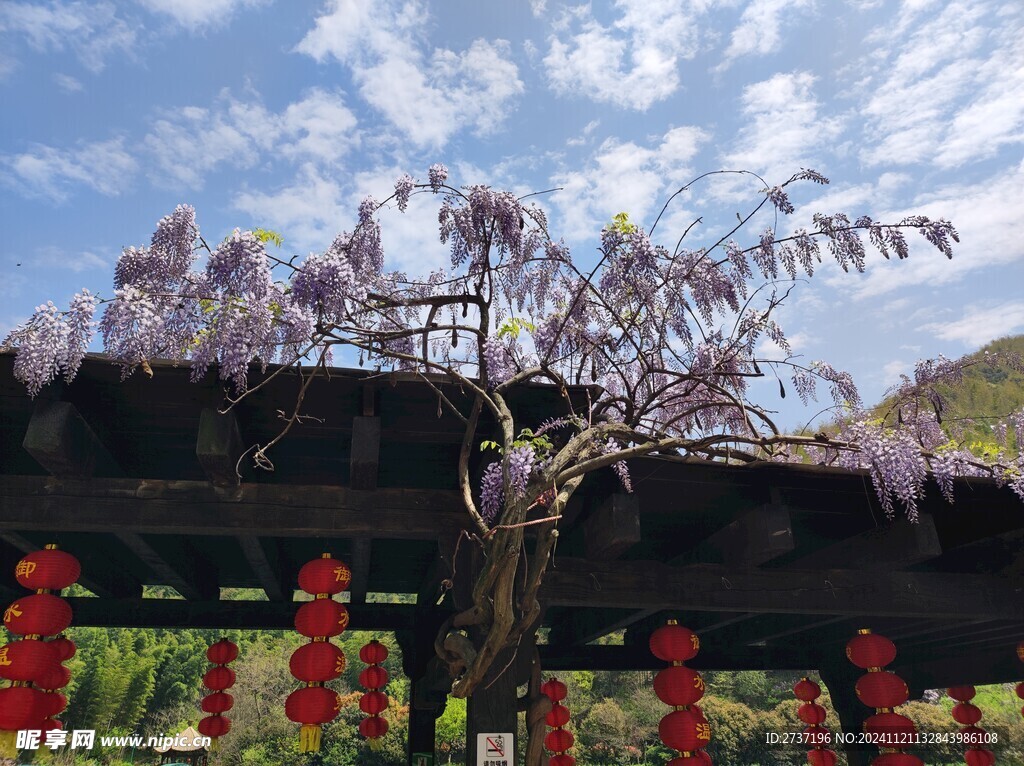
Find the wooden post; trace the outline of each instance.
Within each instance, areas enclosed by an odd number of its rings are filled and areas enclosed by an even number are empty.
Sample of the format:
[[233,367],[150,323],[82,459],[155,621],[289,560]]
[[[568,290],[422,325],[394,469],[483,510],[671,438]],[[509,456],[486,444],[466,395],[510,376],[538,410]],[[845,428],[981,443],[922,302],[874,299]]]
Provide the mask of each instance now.
[[[439,708],[423,706],[415,704],[416,698],[424,696],[418,693],[418,686],[426,683],[426,679],[411,679],[407,748],[407,765],[412,766],[433,766],[436,761],[436,717],[445,710],[443,703]],[[418,754],[425,754],[429,756],[430,760],[427,764],[423,764],[414,757]]]
[[[861,703],[856,694],[855,685],[862,672],[846,660],[844,656],[838,656],[835,662],[820,666],[819,673],[822,681],[828,688],[834,713],[838,717],[842,730],[846,734],[859,734],[862,730],[863,720],[874,711]],[[842,751],[846,753],[849,766],[869,766],[870,757],[878,752],[876,748],[863,744],[851,743],[842,748],[837,746],[832,749],[838,752]],[[835,733],[837,727],[829,725],[830,730]]]
[[[508,766],[518,766],[517,751],[517,718],[518,706],[515,674],[511,667],[502,672],[512,657],[507,652],[499,655],[493,666],[495,673],[500,673],[496,678],[489,673],[469,697],[467,707],[467,766],[476,766],[483,761],[506,761]],[[489,754],[477,754],[477,735],[505,735],[505,742],[497,742],[495,738],[491,738],[491,745],[502,750],[503,756],[497,755],[497,750]]]

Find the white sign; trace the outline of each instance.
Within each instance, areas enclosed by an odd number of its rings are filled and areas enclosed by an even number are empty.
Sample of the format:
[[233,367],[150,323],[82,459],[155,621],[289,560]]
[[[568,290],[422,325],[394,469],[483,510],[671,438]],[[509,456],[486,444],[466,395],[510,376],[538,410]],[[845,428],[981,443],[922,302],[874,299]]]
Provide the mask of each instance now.
[[514,766],[515,760],[513,733],[479,733],[477,737],[477,766]]

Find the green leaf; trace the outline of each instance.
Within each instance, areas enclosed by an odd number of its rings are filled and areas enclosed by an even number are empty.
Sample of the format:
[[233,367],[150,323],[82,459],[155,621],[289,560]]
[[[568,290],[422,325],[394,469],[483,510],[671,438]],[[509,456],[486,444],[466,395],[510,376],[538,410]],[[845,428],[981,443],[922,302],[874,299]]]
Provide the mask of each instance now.
[[255,237],[261,242],[265,244],[269,242],[278,247],[282,245],[284,241],[282,235],[270,229],[256,228],[252,232]]

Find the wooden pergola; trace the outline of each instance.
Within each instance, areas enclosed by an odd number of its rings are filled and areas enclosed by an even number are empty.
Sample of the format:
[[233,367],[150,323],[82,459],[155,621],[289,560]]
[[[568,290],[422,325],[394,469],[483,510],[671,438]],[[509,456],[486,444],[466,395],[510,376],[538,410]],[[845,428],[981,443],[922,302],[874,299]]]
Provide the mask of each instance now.
[[[302,409],[308,418],[273,449],[274,472],[252,472],[240,456],[251,445],[272,439],[295,404],[299,373],[287,370],[223,415],[224,389],[212,373],[192,384],[188,367],[154,362],[152,378],[139,372],[122,382],[120,369],[101,357],[89,356],[73,384],[53,384],[32,401],[12,375],[13,356],[0,354],[0,586],[14,596],[13,565],[23,554],[53,541],[82,560],[82,584],[99,597],[71,599],[77,626],[290,629],[297,568],[326,549],[352,566],[351,629],[395,630],[402,645],[405,669],[413,684],[409,752],[431,752],[448,682],[432,660],[436,629],[452,611],[450,595],[438,605],[461,531],[470,527],[456,491],[456,466],[463,425],[440,408],[435,392],[414,377],[338,369],[309,386]],[[692,665],[705,669],[808,669],[820,671],[846,730],[856,730],[868,712],[852,694],[858,671],[844,658],[843,645],[861,627],[892,637],[900,650],[894,668],[918,695],[927,688],[1012,681],[1024,674],[1013,649],[1024,633],[1024,505],[1009,491],[986,479],[957,480],[953,505],[932,484],[921,502],[920,524],[887,523],[866,475],[821,467],[778,464],[735,467],[654,456],[630,463],[635,493],[623,494],[610,474],[589,477],[561,519],[558,551],[541,587],[546,641],[539,648],[543,669],[650,669],[662,666],[647,649],[647,635],[671,613],[702,635],[702,650]],[[562,413],[559,395],[551,387],[525,386],[510,399],[518,419],[528,425]],[[270,601],[224,601],[220,588],[262,588]],[[142,585],[172,586],[185,600],[143,599]],[[368,593],[407,594],[407,604],[367,603]],[[596,646],[591,641],[624,628],[623,646]],[[438,381],[453,401],[470,404],[456,386]],[[530,668],[516,663],[519,683]],[[851,766],[867,762],[851,752]]]

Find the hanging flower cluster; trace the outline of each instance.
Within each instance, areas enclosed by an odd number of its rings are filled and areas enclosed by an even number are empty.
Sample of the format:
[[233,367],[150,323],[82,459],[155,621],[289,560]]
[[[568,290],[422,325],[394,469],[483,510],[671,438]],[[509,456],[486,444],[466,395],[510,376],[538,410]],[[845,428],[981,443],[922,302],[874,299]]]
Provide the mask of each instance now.
[[667,746],[680,752],[680,756],[670,761],[668,766],[711,766],[711,757],[704,750],[711,740],[711,728],[700,707],[696,703],[704,696],[705,684],[699,673],[682,664],[698,654],[700,646],[699,637],[692,631],[679,625],[676,620],[668,620],[667,624],[654,631],[649,640],[650,649],[656,657],[672,664],[657,674],[654,681],[655,691],[660,700],[675,708],[659,722],[659,736]]
[[330,638],[341,634],[348,627],[349,615],[345,606],[334,600],[332,596],[345,590],[351,582],[351,571],[346,564],[324,553],[321,558],[308,562],[300,569],[298,580],[301,589],[315,596],[315,600],[306,603],[296,612],[295,625],[297,631],[311,640],[293,653],[289,665],[292,675],[306,685],[290,694],[286,701],[285,710],[288,719],[300,724],[300,752],[319,752],[322,732],[321,726],[337,717],[341,705],[339,695],[323,684],[339,677],[345,669],[346,659],[341,649],[330,642]]
[[856,693],[861,702],[877,711],[864,722],[864,731],[880,744],[882,753],[872,761],[872,766],[924,766],[924,762],[916,756],[903,752],[906,742],[912,741],[916,732],[916,725],[906,716],[893,712],[893,708],[905,703],[909,697],[909,690],[906,684],[898,675],[882,669],[896,658],[896,648],[892,641],[867,629],[862,629],[848,643],[846,649],[847,658],[856,666],[869,671],[856,682]]
[[360,673],[359,682],[367,690],[362,696],[359,703],[361,711],[368,715],[359,723],[359,733],[367,739],[370,750],[379,751],[382,747],[381,739],[387,733],[389,726],[387,720],[379,715],[388,708],[389,699],[380,689],[388,683],[388,673],[381,665],[388,656],[388,648],[375,639],[362,647],[359,655],[361,660],[369,666]]
[[541,685],[541,693],[548,697],[552,703],[552,708],[545,718],[546,726],[553,728],[546,736],[544,742],[545,748],[554,754],[549,760],[549,766],[575,766],[575,758],[566,753],[574,745],[574,739],[573,734],[564,728],[570,717],[570,710],[561,703],[567,696],[567,688],[565,684],[553,677]]
[[72,618],[71,608],[57,593],[76,582],[81,574],[80,562],[73,556],[57,549],[57,545],[48,545],[43,549],[29,554],[19,561],[14,571],[18,584],[36,593],[15,600],[4,612],[4,624],[9,632],[22,637],[0,648],[0,677],[11,682],[10,686],[0,690],[0,754],[9,757],[16,756],[16,739],[18,730],[48,731],[63,728],[55,717],[65,709],[67,701],[64,695],[56,691],[69,683],[70,673],[62,663],[74,655],[75,647],[71,641],[61,636],[45,642],[43,637],[59,635],[69,626]]
[[207,648],[207,660],[214,665],[203,677],[204,686],[212,692],[203,698],[201,705],[202,711],[211,714],[199,721],[198,729],[201,734],[211,738],[211,750],[216,749],[218,738],[228,733],[232,720],[223,714],[233,707],[233,696],[225,691],[235,684],[235,672],[226,666],[238,657],[238,646],[224,637]]
[[990,750],[981,747],[987,739],[985,730],[977,726],[982,717],[982,711],[970,701],[976,696],[976,689],[972,686],[967,685],[949,688],[946,693],[957,702],[951,712],[953,719],[964,726],[961,732],[969,746],[965,753],[965,761],[968,766],[993,766],[996,761],[994,753]]
[[827,716],[827,710],[815,701],[821,696],[821,689],[819,685],[808,678],[804,677],[794,685],[793,691],[796,698],[802,702],[798,710],[798,718],[808,725],[804,732],[813,748],[808,753],[808,763],[812,766],[833,766],[837,763],[838,755],[827,747],[829,730],[823,724]]

